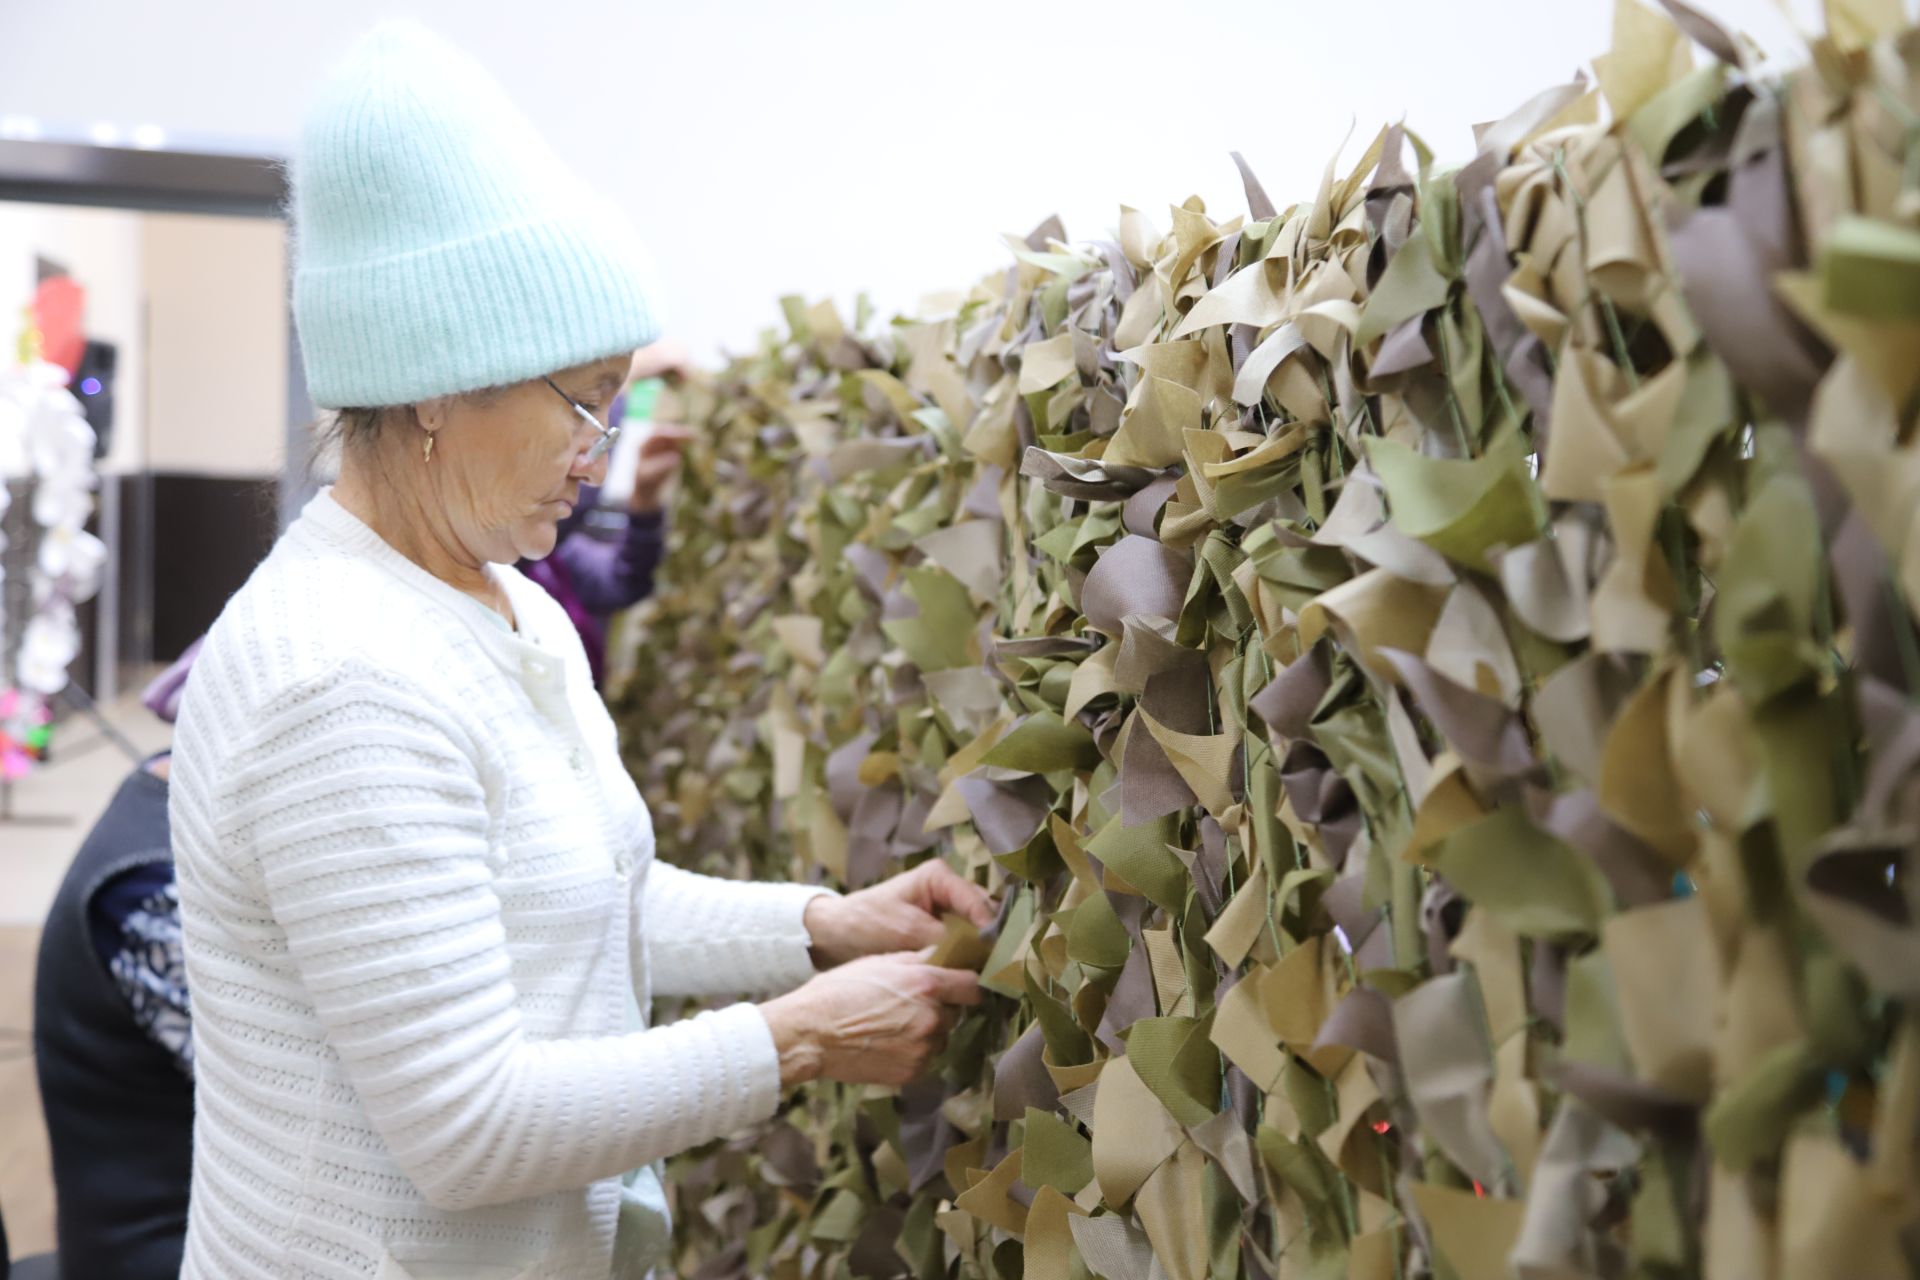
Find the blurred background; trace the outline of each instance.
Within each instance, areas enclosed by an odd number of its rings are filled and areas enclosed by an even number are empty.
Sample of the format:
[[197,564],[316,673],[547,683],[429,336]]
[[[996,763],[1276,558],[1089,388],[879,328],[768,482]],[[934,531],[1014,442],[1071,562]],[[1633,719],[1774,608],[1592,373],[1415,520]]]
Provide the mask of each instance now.
[[[1471,158],[1471,124],[1496,118],[1541,87],[1573,73],[1610,44],[1611,4],[1482,0],[1218,0],[1196,5],[980,0],[965,5],[740,3],[709,5],[557,0],[535,6],[498,0],[338,0],[265,6],[238,0],[190,0],[161,6],[99,0],[0,0],[0,119],[0,134],[29,117],[49,136],[284,155],[313,86],[358,34],[381,17],[408,12],[462,42],[501,78],[559,150],[629,208],[654,247],[671,297],[673,330],[699,353],[748,343],[784,292],[848,299],[864,288],[881,308],[907,307],[925,292],[958,288],[1004,261],[997,234],[1025,231],[1055,212],[1075,237],[1105,234],[1123,201],[1166,219],[1165,206],[1198,192],[1213,209],[1238,210],[1243,197],[1228,151],[1241,150],[1279,204],[1312,195],[1323,167],[1351,130],[1356,154],[1380,124],[1403,117],[1442,156]],[[1752,36],[1772,57],[1801,60],[1795,24],[1815,25],[1818,0],[1703,0],[1702,7]],[[1123,136],[1139,159],[1123,179],[1084,159],[1088,149]]]
[[[1200,5],[981,0],[962,6],[862,3],[679,5],[583,0],[257,3],[252,0],[0,0],[0,366],[15,366],[29,328],[66,369],[95,438],[96,501],[84,524],[100,559],[73,611],[67,685],[46,701],[60,744],[15,777],[0,771],[0,1191],[16,1254],[48,1247],[52,1213],[23,1028],[33,940],[68,858],[128,764],[165,741],[165,726],[140,712],[133,694],[206,628],[311,488],[305,440],[312,416],[288,319],[283,160],[315,83],[375,20],[409,13],[465,45],[501,78],[561,153],[631,212],[658,259],[669,331],[700,364],[748,347],[787,293],[901,310],[1006,264],[1004,241],[1057,213],[1073,238],[1108,236],[1124,203],[1166,225],[1168,205],[1198,193],[1216,213],[1243,209],[1237,148],[1280,207],[1311,196],[1344,139],[1348,164],[1382,123],[1403,118],[1443,159],[1471,156],[1474,124],[1501,116],[1538,88],[1571,77],[1611,43],[1612,4],[1528,0],[1216,0]],[[1781,63],[1805,57],[1797,29],[1817,25],[1818,0],[1697,0]],[[32,608],[28,502],[7,514],[6,653]],[[32,468],[0,447],[0,470],[15,497],[30,495]],[[1087,156],[1122,139],[1136,160],[1121,174]]]
[[[10,358],[26,307],[48,272],[68,274],[85,292],[84,338],[105,348],[104,413],[101,518],[112,559],[84,632],[84,671],[106,700],[200,633],[305,494],[307,405],[285,312],[286,262],[279,173],[314,85],[359,34],[382,17],[410,13],[466,45],[501,78],[560,152],[630,211],[657,256],[670,332],[702,363],[748,347],[787,293],[908,312],[926,295],[962,288],[1008,261],[1002,240],[1058,213],[1071,237],[1109,236],[1124,203],[1166,225],[1168,205],[1198,193],[1214,211],[1238,212],[1244,200],[1229,150],[1240,150],[1280,206],[1313,195],[1325,164],[1346,144],[1349,164],[1381,123],[1402,118],[1442,157],[1469,157],[1474,123],[1497,118],[1541,86],[1573,75],[1610,43],[1611,5],[1427,0],[1221,0],[1202,6],[985,0],[961,8],[877,3],[672,5],[560,0],[534,7],[497,0],[357,0],[266,6],[230,0],[151,5],[95,0],[0,0],[0,337]],[[1705,6],[1778,61],[1802,58],[1799,28],[1818,24],[1818,0],[1720,0]],[[1090,150],[1123,136],[1136,160],[1123,175],[1085,160]]]

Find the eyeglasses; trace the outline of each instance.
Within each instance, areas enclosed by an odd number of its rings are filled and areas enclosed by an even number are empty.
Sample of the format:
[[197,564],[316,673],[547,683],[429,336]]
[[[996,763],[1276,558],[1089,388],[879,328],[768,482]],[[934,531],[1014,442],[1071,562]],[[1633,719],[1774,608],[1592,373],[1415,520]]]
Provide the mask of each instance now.
[[586,452],[585,458],[587,465],[592,465],[607,455],[620,434],[620,428],[605,426],[587,409],[576,401],[549,378],[543,377],[543,381],[595,430],[597,436]]

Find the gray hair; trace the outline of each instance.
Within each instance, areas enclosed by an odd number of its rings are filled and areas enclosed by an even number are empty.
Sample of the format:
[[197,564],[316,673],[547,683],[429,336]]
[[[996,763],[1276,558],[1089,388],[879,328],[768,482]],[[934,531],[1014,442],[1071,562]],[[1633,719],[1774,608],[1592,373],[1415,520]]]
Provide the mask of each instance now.
[[[336,457],[348,448],[362,448],[374,444],[393,421],[417,421],[413,404],[388,406],[341,408],[316,424],[315,458]],[[495,401],[511,387],[503,385],[483,388],[458,394],[455,399],[481,405]]]

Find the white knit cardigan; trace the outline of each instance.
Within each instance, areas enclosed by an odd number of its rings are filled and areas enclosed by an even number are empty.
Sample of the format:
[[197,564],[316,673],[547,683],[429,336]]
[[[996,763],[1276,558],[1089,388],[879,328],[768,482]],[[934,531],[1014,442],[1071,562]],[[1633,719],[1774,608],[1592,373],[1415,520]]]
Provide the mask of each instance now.
[[489,609],[410,563],[325,493],[315,499],[224,611],[195,666],[177,725],[170,809],[196,1038],[197,1114],[184,1280],[328,1277],[608,1280],[622,1195],[620,1173],[768,1118],[780,1093],[777,1057],[764,1017],[746,1002],[656,1029],[628,1030],[632,998],[780,991],[811,975],[802,911],[815,889],[714,880],[654,862],[650,815],[619,760],[614,727],[593,687],[579,639],[561,608],[515,571],[498,569],[519,621],[517,634]]

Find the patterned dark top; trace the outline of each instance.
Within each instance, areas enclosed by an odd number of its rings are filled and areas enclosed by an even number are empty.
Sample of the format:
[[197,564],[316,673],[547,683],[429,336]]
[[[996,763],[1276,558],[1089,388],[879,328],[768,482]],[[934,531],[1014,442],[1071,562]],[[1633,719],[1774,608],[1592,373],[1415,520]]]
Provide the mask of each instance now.
[[144,1033],[169,1053],[183,1074],[192,1077],[193,1050],[177,894],[171,860],[135,867],[103,883],[88,905],[89,926],[95,951],[127,1001],[133,1020]]

